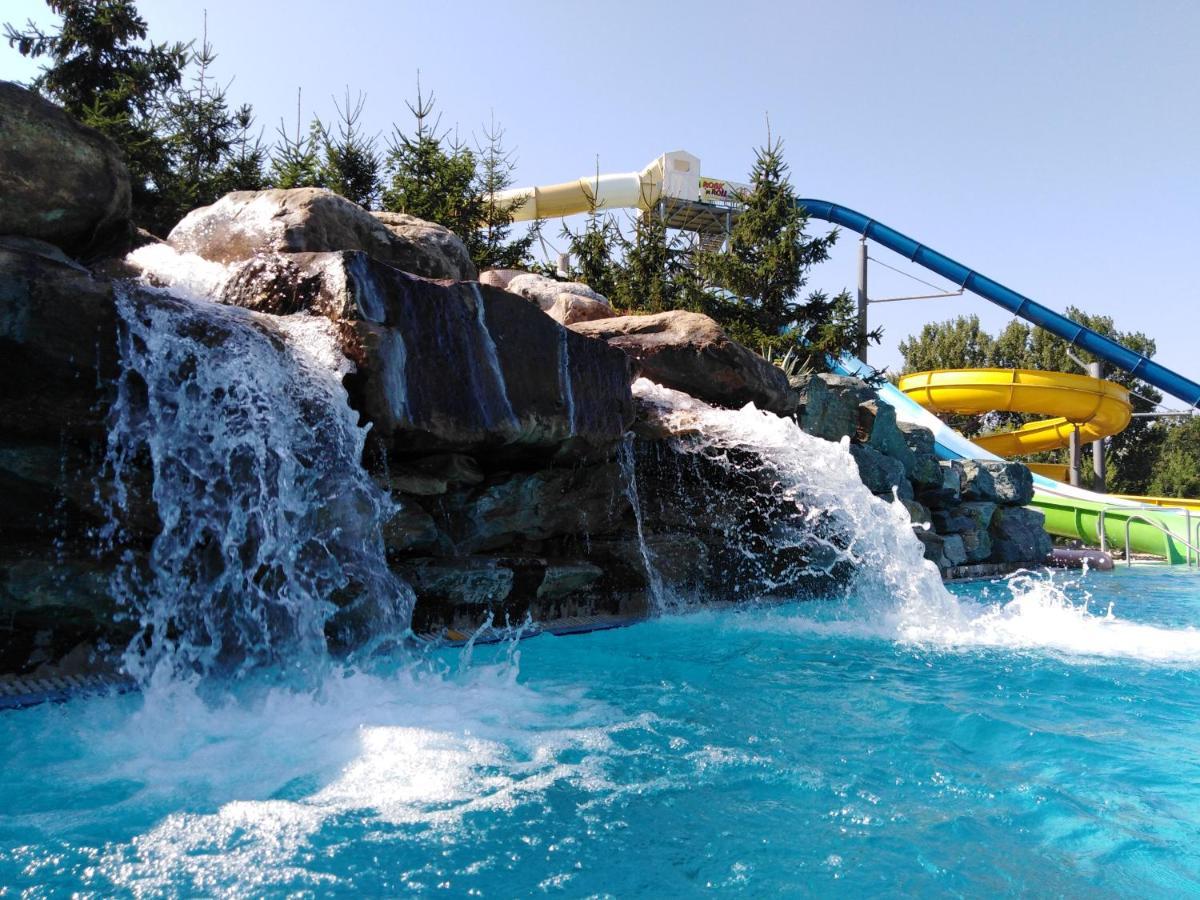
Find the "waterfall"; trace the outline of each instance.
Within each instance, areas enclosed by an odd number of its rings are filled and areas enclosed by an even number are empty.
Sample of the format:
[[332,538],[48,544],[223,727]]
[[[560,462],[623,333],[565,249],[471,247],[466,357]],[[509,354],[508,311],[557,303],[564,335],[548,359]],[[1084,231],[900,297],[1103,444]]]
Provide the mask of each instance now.
[[[138,632],[125,657],[132,675],[145,678],[164,665],[180,673],[238,672],[272,663],[307,668],[332,649],[341,650],[403,634],[408,625],[414,595],[386,566],[381,527],[393,507],[360,464],[367,430],[359,427],[341,382],[349,366],[338,349],[330,322],[303,314],[278,318],[140,287],[118,287],[120,376],[111,412],[105,471],[113,520],[123,524],[103,536],[123,553],[113,589],[137,620]],[[138,547],[133,523],[149,511],[160,523],[148,547]]]
[[651,612],[661,614],[667,610],[667,601],[662,577],[658,570],[646,541],[643,517],[637,482],[636,461],[632,439],[627,439],[622,444],[618,453],[618,458],[627,499],[633,510],[639,550],[647,580]]

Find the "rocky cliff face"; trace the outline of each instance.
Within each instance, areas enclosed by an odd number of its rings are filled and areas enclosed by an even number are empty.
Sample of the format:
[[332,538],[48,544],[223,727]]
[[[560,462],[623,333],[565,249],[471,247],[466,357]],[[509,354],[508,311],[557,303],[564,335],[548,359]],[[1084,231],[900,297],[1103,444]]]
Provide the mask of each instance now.
[[[208,600],[232,604],[248,593],[269,597],[300,556],[345,558],[378,537],[386,569],[415,593],[411,624],[415,632],[462,638],[490,619],[497,626],[533,621],[566,630],[630,621],[675,597],[727,600],[766,595],[827,595],[850,575],[833,553],[842,540],[816,511],[781,496],[767,466],[731,455],[681,454],[629,390],[638,374],[724,407],[755,403],[833,441],[849,434],[863,482],[937,530],[920,533],[929,557],[948,571],[963,561],[1038,558],[1045,552],[1023,467],[937,463],[928,432],[903,428],[862,382],[819,375],[797,394],[782,372],[728,338],[712,319],[689,312],[620,317],[590,288],[517,272],[485,273],[479,283],[462,244],[447,230],[405,217],[373,215],[329,192],[306,189],[232,194],[187,216],[169,236],[176,271],[158,270],[141,254],[84,268],[67,253],[94,252],[102,235],[128,234],[128,176],[105,143],[14,88],[0,85],[0,108],[22,110],[19,137],[0,146],[0,163],[22,174],[0,186],[0,318],[0,488],[6,500],[0,538],[0,672],[79,668],[114,658],[141,627],[118,598],[120,579],[164,565],[163,538],[174,539],[175,610],[152,625],[169,636],[188,629],[191,587],[227,583]],[[252,368],[315,323],[353,367],[324,394],[288,390],[312,360],[258,379]],[[371,578],[357,570],[328,590],[327,643],[344,649],[368,639],[371,621],[354,597]],[[355,456],[386,499],[380,502],[357,480],[343,496],[312,461],[343,413],[368,429],[365,440],[341,433],[338,452]],[[198,456],[241,426],[240,390],[262,422],[292,417],[204,466]],[[184,508],[198,504],[239,519],[220,546]],[[25,161],[45,140],[70,142],[72,163],[57,170]],[[173,428],[181,445],[177,459],[151,446],[150,426]],[[226,306],[201,309],[171,295],[198,291]],[[184,414],[208,403],[216,410],[193,434]],[[231,495],[258,484],[275,508]],[[269,605],[236,628],[272,628]],[[206,364],[233,373],[226,384],[201,377]],[[112,282],[99,273],[140,271],[139,282]],[[213,657],[229,654],[220,629],[211,633]],[[341,404],[341,413],[311,409],[326,394]],[[130,356],[154,367],[154,378],[129,368]],[[781,527],[814,540],[774,541]],[[113,452],[117,426],[136,436]],[[297,484],[323,499],[306,509]],[[298,533],[304,546],[270,548]],[[179,280],[179,264],[205,276]],[[252,343],[264,356],[239,358]],[[276,516],[273,531],[254,518]]]

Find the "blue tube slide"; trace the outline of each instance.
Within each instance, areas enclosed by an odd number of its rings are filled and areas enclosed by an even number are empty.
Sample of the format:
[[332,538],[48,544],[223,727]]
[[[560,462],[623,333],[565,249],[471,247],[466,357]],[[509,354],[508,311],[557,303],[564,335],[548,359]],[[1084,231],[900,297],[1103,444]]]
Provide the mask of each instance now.
[[1022,318],[1177,398],[1192,407],[1200,406],[1200,384],[1184,377],[1111,339],[1087,328],[884,225],[856,211],[823,200],[799,199],[794,202],[812,217],[831,222],[856,232],[872,240]]

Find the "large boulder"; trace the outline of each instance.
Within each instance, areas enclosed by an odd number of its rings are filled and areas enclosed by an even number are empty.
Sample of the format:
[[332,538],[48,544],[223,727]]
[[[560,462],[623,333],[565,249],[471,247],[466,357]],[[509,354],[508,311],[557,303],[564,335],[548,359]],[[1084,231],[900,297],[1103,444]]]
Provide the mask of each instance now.
[[449,284],[413,277],[361,252],[280,254],[260,257],[243,266],[225,288],[224,301],[275,314],[307,310],[325,315],[340,325],[345,351],[358,368],[347,380],[353,405],[373,425],[372,438],[389,442],[406,453],[507,446],[550,450],[613,447],[634,419],[630,364],[624,353],[560,327],[519,296],[472,282]]
[[962,494],[965,499],[994,500],[1005,505],[1023,506],[1031,503],[1034,493],[1032,475],[1028,467],[1021,462],[990,460],[964,460],[962,464],[963,472]]
[[870,437],[860,433],[860,404],[876,400],[875,392],[861,379],[829,373],[819,373],[809,377],[799,394],[800,425],[807,433],[832,441],[839,441],[844,437]]
[[489,270],[480,276],[480,283],[506,290],[533,302],[540,309],[560,324],[569,325],[578,322],[599,320],[616,316],[607,299],[583,283],[558,281],[543,275],[513,270]]
[[1002,507],[996,510],[989,529],[992,545],[992,558],[996,561],[1041,564],[1052,550],[1052,541],[1045,529],[1045,516],[1040,511],[1023,507]]
[[77,255],[85,255],[128,232],[131,207],[131,180],[117,145],[97,131],[83,126],[62,110],[28,90],[10,82],[0,81],[0,234],[19,235],[47,241]]
[[702,314],[683,311],[672,311],[651,315],[618,317],[574,324],[569,327],[578,334],[602,340],[624,351],[637,362],[644,376],[667,387],[682,391],[714,405],[737,408],[751,402],[760,408],[781,415],[791,415],[798,399],[782,370],[730,339],[715,321]]
[[102,403],[117,369],[117,318],[113,284],[93,278],[86,270],[64,258],[51,246],[0,240],[0,419],[5,437],[52,442],[55,446],[68,433],[103,438],[104,422]]
[[404,213],[386,212],[372,212],[373,216],[385,225],[392,234],[425,258],[425,262],[431,270],[449,273],[444,275],[429,274],[399,264],[400,268],[430,277],[444,277],[456,280],[470,280],[475,277],[475,268],[465,244],[454,232],[444,226],[426,221]]
[[171,232],[167,240],[179,251],[193,253],[211,261],[227,264],[247,260],[258,254],[359,250],[390,266],[432,279],[473,280],[477,274],[461,241],[445,228],[408,217],[389,214],[386,220],[370,213],[349,200],[322,188],[300,188],[231,192],[213,204],[191,211]]

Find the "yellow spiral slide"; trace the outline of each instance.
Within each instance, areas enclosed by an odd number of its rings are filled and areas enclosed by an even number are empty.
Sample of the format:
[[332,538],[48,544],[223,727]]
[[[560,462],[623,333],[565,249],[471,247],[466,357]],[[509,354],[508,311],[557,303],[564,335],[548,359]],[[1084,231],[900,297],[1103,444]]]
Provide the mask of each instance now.
[[899,383],[900,390],[930,412],[975,415],[996,411],[1050,415],[1055,417],[1029,423],[1013,431],[973,438],[977,445],[1003,457],[1020,456],[1067,447],[1073,432],[1078,429],[1080,443],[1089,443],[1119,433],[1129,424],[1132,412],[1127,389],[1116,383],[1083,375],[1032,370],[980,368],[975,369],[926,371],[902,376]]

